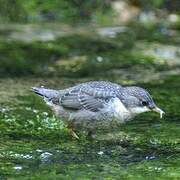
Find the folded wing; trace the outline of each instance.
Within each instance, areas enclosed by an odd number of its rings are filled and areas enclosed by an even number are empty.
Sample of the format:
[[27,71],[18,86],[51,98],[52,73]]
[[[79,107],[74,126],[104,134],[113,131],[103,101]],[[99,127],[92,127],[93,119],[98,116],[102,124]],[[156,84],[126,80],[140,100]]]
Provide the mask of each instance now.
[[87,84],[84,87],[83,85],[74,88],[68,92],[67,92],[62,96],[60,100],[60,104],[65,108],[73,109],[75,110],[84,109],[89,110],[94,112],[98,111],[103,108],[105,104],[109,102],[110,98],[114,97],[115,94],[114,91],[109,90],[101,88],[97,87],[99,88],[89,86],[88,87]]

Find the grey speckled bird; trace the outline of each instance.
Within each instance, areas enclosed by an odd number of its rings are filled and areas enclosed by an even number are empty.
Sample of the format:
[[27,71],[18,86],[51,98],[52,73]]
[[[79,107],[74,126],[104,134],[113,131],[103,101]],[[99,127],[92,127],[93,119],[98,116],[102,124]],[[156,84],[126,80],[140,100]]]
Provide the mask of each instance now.
[[90,132],[95,130],[99,128],[101,129],[106,128],[111,128],[125,122],[130,120],[138,114],[148,111],[154,111],[160,113],[160,117],[162,117],[163,111],[157,107],[152,98],[150,94],[144,89],[139,87],[133,86],[124,87],[120,85],[106,81],[92,81],[90,82],[82,83],[72,87],[65,89],[61,90],[57,90],[47,89],[43,87],[34,87],[32,88],[35,93],[43,97],[45,101],[53,110],[57,116],[62,118],[67,124],[69,128],[71,133],[74,137],[79,138],[75,132],[76,128],[86,129]]

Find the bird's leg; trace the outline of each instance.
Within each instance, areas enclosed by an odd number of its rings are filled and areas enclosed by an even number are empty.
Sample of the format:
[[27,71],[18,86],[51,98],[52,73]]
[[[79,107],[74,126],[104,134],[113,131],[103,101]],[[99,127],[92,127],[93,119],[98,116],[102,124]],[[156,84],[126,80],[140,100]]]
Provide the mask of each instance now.
[[90,130],[87,135],[88,139],[92,140],[95,139],[96,136],[94,131],[92,130]]
[[72,128],[70,128],[69,131],[72,137],[77,138],[75,139],[79,139],[78,135],[76,134]]
[[74,136],[75,139],[79,139],[78,135],[76,134],[73,127],[71,126],[73,125],[68,125],[69,132],[73,138]]

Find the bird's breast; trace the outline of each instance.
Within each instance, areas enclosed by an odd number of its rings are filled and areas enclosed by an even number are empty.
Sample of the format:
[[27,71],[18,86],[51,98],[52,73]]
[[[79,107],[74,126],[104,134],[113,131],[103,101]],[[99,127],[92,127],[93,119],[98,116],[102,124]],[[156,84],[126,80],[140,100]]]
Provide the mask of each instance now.
[[108,103],[107,107],[108,111],[112,113],[114,117],[115,118],[122,122],[122,123],[131,118],[131,114],[121,101],[119,98],[114,98]]

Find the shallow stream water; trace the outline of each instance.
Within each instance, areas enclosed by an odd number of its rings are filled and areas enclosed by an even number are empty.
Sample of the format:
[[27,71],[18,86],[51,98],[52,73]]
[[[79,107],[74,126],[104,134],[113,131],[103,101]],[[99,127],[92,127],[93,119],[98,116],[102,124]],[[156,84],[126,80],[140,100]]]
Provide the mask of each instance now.
[[[91,70],[87,77],[71,77],[64,75],[58,76],[39,76],[9,77],[7,76],[0,78],[0,180],[11,179],[23,180],[30,179],[38,180],[61,179],[138,179],[180,179],[180,87],[179,64],[179,49],[177,45],[172,45],[166,49],[161,43],[145,43],[140,39],[131,52],[133,55],[129,58],[134,58],[140,60],[140,62],[132,61],[124,59],[124,66],[120,66],[122,63],[118,61],[122,52],[117,50],[111,49],[106,52],[95,52],[96,56],[89,56],[93,59],[95,58],[97,64],[105,61],[102,67],[111,66],[106,72],[100,72],[100,74],[92,75]],[[80,82],[99,79],[108,80],[125,85],[134,84],[141,86],[149,90],[156,102],[166,113],[162,120],[158,114],[149,112],[138,116],[132,121],[122,125],[121,129],[116,129],[109,132],[98,131],[94,140],[89,140],[81,130],[78,131],[80,138],[79,142],[70,136],[66,127],[61,120],[55,117],[50,110],[44,103],[41,98],[33,94],[29,89],[33,86],[45,85],[44,86],[58,89],[70,86]],[[82,73],[83,68],[87,67],[72,65],[70,60],[70,67],[74,67],[75,73]],[[77,55],[74,51],[67,59],[74,58],[74,54],[81,59],[82,55]],[[108,64],[107,59],[112,57],[112,61],[117,65]],[[90,68],[94,67],[98,72],[100,65],[95,66],[91,64]],[[151,60],[153,58],[153,66],[146,66]],[[117,61],[113,61],[113,57],[117,57]],[[63,58],[58,61],[63,62]],[[127,45],[123,48],[127,49]],[[67,73],[69,72],[67,67]]]

